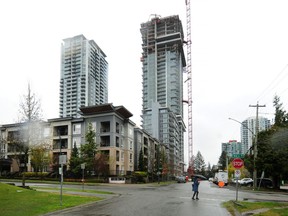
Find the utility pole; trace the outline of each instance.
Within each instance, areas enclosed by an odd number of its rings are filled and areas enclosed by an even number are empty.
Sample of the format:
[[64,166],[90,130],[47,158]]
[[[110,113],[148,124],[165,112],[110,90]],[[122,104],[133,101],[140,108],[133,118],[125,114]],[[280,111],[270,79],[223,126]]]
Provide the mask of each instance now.
[[259,105],[257,101],[257,105],[249,105],[249,107],[256,107],[256,117],[255,132],[254,149],[254,162],[253,166],[254,164],[253,177],[253,189],[257,188],[257,171],[256,166],[257,152],[257,148],[258,136],[259,128],[258,113],[259,107],[266,107],[266,105]]

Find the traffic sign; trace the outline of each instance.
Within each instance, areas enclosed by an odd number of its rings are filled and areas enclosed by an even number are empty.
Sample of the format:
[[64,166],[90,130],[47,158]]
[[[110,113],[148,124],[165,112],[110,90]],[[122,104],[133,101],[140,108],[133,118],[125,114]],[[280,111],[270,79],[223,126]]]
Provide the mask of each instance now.
[[59,158],[59,164],[66,164],[67,162],[67,160],[66,155],[60,155]]
[[241,175],[241,171],[238,169],[236,169],[234,173],[236,178],[239,179]]
[[244,158],[244,154],[232,154],[232,158]]
[[233,158],[232,164],[235,169],[239,169],[244,165],[244,161],[240,158],[235,158],[234,160]]

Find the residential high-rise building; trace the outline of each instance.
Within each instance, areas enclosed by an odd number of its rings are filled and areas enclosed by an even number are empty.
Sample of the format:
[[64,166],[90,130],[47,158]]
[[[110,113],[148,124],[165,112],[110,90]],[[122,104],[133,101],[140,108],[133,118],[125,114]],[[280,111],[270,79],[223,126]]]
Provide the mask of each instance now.
[[82,34],[74,37],[64,39],[63,41],[61,53],[61,65],[60,88],[60,117],[79,117],[79,108],[85,106],[90,106],[108,103],[108,65],[105,54],[93,40],[87,40]]
[[166,150],[170,175],[180,175],[184,168],[184,139],[185,125],[183,119],[183,74],[186,63],[183,49],[184,37],[182,24],[178,16],[171,16],[162,18],[155,15],[150,21],[141,24],[142,44],[142,55],[141,59],[142,63],[142,126],[147,132],[157,139],[166,147]]
[[236,140],[228,140],[230,141],[226,143],[222,143],[222,151],[226,152],[228,157],[231,158],[235,154],[243,154],[242,149],[242,144]]
[[[241,141],[243,150],[242,150],[244,154],[248,152],[253,145],[253,139],[254,139],[257,132],[256,125],[256,117],[250,117],[248,118],[242,122],[241,127]],[[271,121],[266,118],[262,117],[258,117],[258,132],[269,129],[271,125]]]

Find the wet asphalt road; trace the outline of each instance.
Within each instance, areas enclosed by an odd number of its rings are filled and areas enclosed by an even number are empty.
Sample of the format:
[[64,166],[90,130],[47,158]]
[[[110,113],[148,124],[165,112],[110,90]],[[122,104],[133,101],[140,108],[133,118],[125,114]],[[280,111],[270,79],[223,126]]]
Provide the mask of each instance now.
[[[222,188],[220,188],[214,184],[207,181],[202,181],[199,188],[199,196],[200,200],[192,200],[191,182],[185,183],[173,184],[166,186],[157,186],[150,184],[137,185],[121,184],[105,184],[98,186],[89,186],[85,185],[85,189],[90,189],[115,192],[113,195],[85,194],[92,196],[103,196],[108,199],[97,202],[72,208],[46,214],[44,216],[117,216],[121,215],[126,216],[179,216],[193,215],[206,216],[225,216],[230,215],[225,209],[221,207],[221,203],[231,200],[236,200],[236,192],[235,187],[229,186]],[[288,193],[286,192],[281,193],[265,192],[255,192],[239,187],[237,199],[238,201],[245,200],[288,201]],[[27,185],[35,185],[39,186],[50,187],[55,191],[59,191],[59,185],[30,183]],[[82,185],[64,185],[65,188],[82,188]],[[80,194],[82,192],[70,192]],[[65,197],[62,202],[65,203]]]
[[89,216],[93,215],[98,216],[117,216],[121,215],[126,216],[180,216],[193,215],[208,216],[215,215],[220,216],[229,215],[225,209],[220,206],[222,202],[235,198],[235,193],[225,188],[219,188],[207,181],[201,182],[199,197],[200,200],[191,200],[192,192],[190,182],[186,183],[174,184],[167,186],[156,187],[149,185],[117,185],[109,186],[109,185],[93,188],[102,190],[113,191],[119,195],[113,196],[105,200],[91,204],[60,211],[53,213],[47,214],[44,216]]

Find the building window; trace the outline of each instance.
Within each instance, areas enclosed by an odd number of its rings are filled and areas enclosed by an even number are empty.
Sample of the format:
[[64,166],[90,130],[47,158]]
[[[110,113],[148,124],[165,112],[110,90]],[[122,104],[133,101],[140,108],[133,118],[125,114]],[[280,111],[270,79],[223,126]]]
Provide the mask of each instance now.
[[100,147],[106,147],[110,146],[110,136],[101,136],[100,139]]
[[124,129],[122,124],[120,127],[120,134],[123,135],[124,135]]
[[132,128],[129,128],[129,136],[131,137],[133,135],[133,131]]
[[133,148],[133,141],[129,141],[129,147],[131,151]]
[[101,130],[100,128],[101,133],[105,133],[110,132],[110,122],[108,121],[104,122],[101,122]]
[[73,139],[73,143],[72,147],[73,149],[75,145],[78,149],[79,149],[81,145],[81,138],[79,137],[74,137]]
[[124,162],[124,152],[121,152],[121,162]]
[[73,134],[81,134],[81,124],[74,124],[73,127]]
[[125,172],[125,168],[122,164],[121,169],[121,174],[124,175],[125,175],[125,174],[124,170]]
[[96,122],[92,122],[92,127],[95,132],[97,131],[96,128]]
[[130,153],[129,160],[130,163],[133,163],[133,157],[132,153]]

